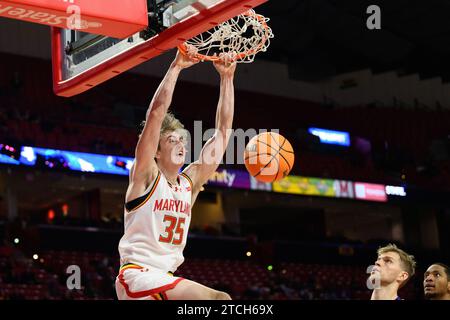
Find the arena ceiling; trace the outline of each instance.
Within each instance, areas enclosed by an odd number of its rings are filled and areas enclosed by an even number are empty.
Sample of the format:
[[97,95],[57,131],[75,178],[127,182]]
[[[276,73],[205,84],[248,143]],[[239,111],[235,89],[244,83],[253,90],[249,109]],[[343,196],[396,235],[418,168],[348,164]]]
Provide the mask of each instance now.
[[[371,68],[375,73],[396,70],[401,74],[419,73],[422,78],[441,76],[445,82],[450,81],[450,25],[448,18],[450,14],[450,1],[446,0],[285,0],[270,0],[256,10],[271,18],[270,24],[276,36],[267,53],[262,54],[257,58],[289,64],[290,77],[296,80],[313,81],[322,80],[343,73],[367,68]],[[0,51],[48,59],[50,58],[50,47],[48,27],[0,18]],[[368,5],[377,4],[381,10],[381,30],[367,30],[366,21],[369,16],[366,12]]]
[[[450,0],[375,0],[285,0],[283,1],[270,1],[257,10],[271,18],[271,23],[276,37],[265,57],[277,61],[283,61],[289,64],[291,76],[299,80],[318,80],[338,74],[359,69],[370,68],[375,72],[397,69],[400,74],[419,73],[424,78],[440,76],[447,82],[450,74],[450,25],[448,18],[450,11]],[[381,30],[367,30],[366,21],[369,16],[366,12],[367,6],[377,4],[381,10]]]

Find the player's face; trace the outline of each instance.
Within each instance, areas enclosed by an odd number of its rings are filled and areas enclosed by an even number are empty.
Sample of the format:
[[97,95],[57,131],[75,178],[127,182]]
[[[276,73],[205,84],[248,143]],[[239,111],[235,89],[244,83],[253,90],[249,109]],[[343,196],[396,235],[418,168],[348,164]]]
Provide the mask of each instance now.
[[404,281],[407,274],[403,269],[401,265],[401,260],[399,254],[395,252],[387,252],[378,256],[377,260],[375,262],[375,267],[372,269],[371,276],[378,276],[382,285],[390,284],[398,280]]
[[442,266],[436,265],[431,265],[427,270],[424,275],[424,282],[423,280],[424,292],[425,298],[430,299],[439,297],[444,295],[450,292],[450,284],[444,269]]
[[180,166],[184,164],[187,150],[186,149],[186,140],[184,136],[182,131],[176,130],[165,134],[161,136],[160,141],[160,149],[157,156],[160,159],[165,162],[169,162],[171,164],[178,165]]

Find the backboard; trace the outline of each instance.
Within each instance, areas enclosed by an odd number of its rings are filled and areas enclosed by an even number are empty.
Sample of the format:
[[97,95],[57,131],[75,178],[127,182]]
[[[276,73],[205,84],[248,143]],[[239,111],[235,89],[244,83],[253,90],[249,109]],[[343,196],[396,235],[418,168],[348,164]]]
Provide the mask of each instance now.
[[263,3],[268,0],[148,0],[148,27],[124,39],[115,38],[73,30],[52,27],[51,33],[52,49],[53,79],[54,92],[58,95],[68,97],[81,93],[169,50],[176,47],[191,38],[206,31],[219,24]]
[[147,0],[129,0],[127,1],[119,0],[11,0],[2,0],[0,3],[0,16],[13,19],[55,27],[82,30],[85,32],[99,34],[107,36],[123,38],[127,37],[143,29],[148,25],[147,4]]

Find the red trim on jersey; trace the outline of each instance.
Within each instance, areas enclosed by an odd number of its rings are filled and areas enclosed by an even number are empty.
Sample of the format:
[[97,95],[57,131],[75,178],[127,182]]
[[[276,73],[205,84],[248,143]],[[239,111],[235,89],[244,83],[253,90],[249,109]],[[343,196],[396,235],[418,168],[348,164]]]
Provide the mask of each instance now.
[[193,183],[191,179],[186,173],[182,172],[180,175],[187,179],[190,185],[192,190],[193,190]]
[[[130,291],[129,288],[124,279],[124,271],[127,269],[122,269],[124,270],[121,270],[118,277],[119,281],[124,288],[126,292],[127,295],[131,298],[140,298],[153,295],[162,293],[163,297],[167,297],[167,295],[165,295],[165,291],[173,289],[181,280],[184,280],[184,278],[180,278],[176,279],[173,283],[167,285],[152,289],[148,290],[133,292]],[[144,269],[141,267],[137,268],[132,268],[135,269]]]

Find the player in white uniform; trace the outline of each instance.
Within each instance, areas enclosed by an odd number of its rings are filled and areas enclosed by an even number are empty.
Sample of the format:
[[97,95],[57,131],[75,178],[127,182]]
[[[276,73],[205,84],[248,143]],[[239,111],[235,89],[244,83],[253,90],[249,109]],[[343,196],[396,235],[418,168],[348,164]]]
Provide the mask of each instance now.
[[179,52],[157,90],[147,111],[145,124],[136,147],[134,164],[131,170],[125,205],[125,232],[119,244],[119,251],[121,259],[121,267],[116,282],[116,291],[119,299],[148,299],[152,300],[171,299],[179,300],[212,299],[231,299],[227,293],[215,290],[189,280],[173,276],[173,272],[184,262],[183,252],[191,219],[191,209],[202,187],[216,170],[223,156],[229,140],[234,111],[234,89],[233,82],[236,65],[231,55],[223,55],[214,65],[221,77],[220,94],[216,116],[216,133],[204,146],[198,160],[190,164],[180,175],[179,172],[185,161],[186,147],[186,132],[182,124],[168,112],[174,90],[180,71],[197,63],[192,53],[185,56]]

